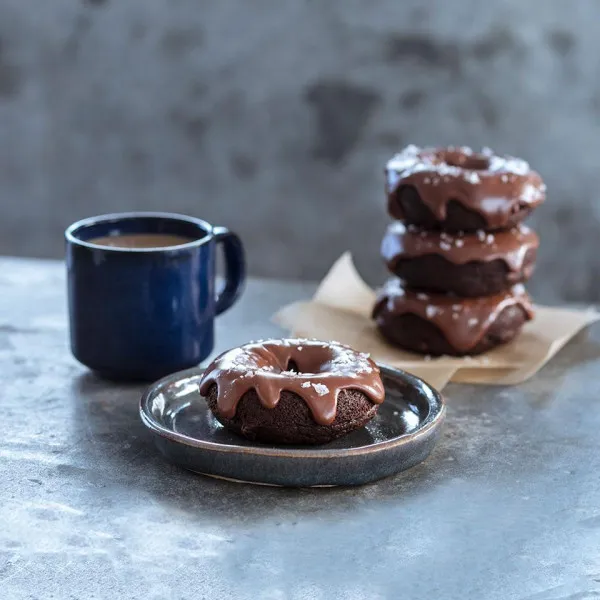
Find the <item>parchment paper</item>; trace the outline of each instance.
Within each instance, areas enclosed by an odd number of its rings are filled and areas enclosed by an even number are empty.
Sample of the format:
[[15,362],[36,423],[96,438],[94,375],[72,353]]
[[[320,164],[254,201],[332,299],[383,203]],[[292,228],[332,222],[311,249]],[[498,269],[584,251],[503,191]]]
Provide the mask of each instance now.
[[513,342],[495,349],[481,356],[460,358],[450,357],[429,358],[395,348],[382,339],[370,317],[376,294],[361,278],[354,266],[350,253],[346,253],[337,260],[321,283],[312,300],[294,303],[284,307],[273,316],[274,321],[297,336],[333,340],[347,344],[362,352],[369,352],[375,361],[403,369],[422,378],[438,389],[442,389],[448,381],[479,384],[507,385],[520,383],[531,377],[567,343],[581,329],[600,318],[600,313],[593,309],[581,310],[548,307],[536,305],[536,318],[531,322],[526,324],[521,334]]

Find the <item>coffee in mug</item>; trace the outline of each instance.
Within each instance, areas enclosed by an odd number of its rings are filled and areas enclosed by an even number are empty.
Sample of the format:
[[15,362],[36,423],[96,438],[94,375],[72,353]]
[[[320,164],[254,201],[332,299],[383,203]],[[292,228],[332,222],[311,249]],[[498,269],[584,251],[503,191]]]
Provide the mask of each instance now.
[[89,239],[88,242],[93,244],[118,248],[159,248],[182,245],[194,241],[194,238],[176,235],[157,233],[135,233],[133,234],[124,234],[103,236]]

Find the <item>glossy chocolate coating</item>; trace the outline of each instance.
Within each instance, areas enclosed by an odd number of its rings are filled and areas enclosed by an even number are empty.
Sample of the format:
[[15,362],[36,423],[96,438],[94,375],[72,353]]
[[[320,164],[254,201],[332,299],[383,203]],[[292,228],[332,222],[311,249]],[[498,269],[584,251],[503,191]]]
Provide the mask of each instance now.
[[[381,246],[381,253],[389,269],[393,272],[398,261],[430,255],[437,255],[456,265],[463,265],[470,262],[491,262],[495,260],[502,260],[510,271],[517,272],[523,269],[526,255],[530,250],[539,248],[539,238],[534,231],[523,225],[503,231],[488,233],[483,231],[467,234],[460,233],[452,234],[436,231],[421,230],[396,222],[389,226]],[[532,272],[527,272],[525,278],[530,276]],[[529,270],[533,271],[533,265],[529,265]]]
[[373,310],[373,318],[377,320],[380,314],[385,310],[386,317],[412,314],[436,326],[442,333],[451,346],[459,353],[468,353],[470,349],[475,348],[491,326],[505,309],[512,306],[519,306],[524,312],[528,321],[533,317],[533,308],[530,299],[522,285],[517,285],[506,291],[497,295],[474,298],[460,298],[455,296],[442,294],[431,294],[412,291],[404,288],[398,279],[390,279],[380,292]]
[[359,353],[346,346],[334,342],[328,343],[315,340],[295,339],[257,341],[228,351],[215,359],[206,370],[200,384],[200,394],[207,395],[213,384],[217,384],[217,404],[220,414],[229,419],[235,415],[238,403],[247,391],[254,389],[261,403],[265,408],[274,408],[279,401],[282,390],[290,391],[302,398],[309,408],[316,423],[323,425],[330,425],[336,417],[338,393],[344,389],[353,389],[361,391],[375,404],[383,403],[385,392],[377,365],[365,354]]
[[545,200],[545,186],[539,174],[531,170],[527,162],[510,156],[496,156],[489,148],[477,153],[467,147],[436,149],[409,146],[388,162],[386,168],[386,189],[388,196],[388,210],[394,218],[403,220],[407,215],[400,199],[403,189],[413,189],[417,195],[413,201],[421,201],[438,223],[443,223],[448,215],[448,204],[457,203],[470,213],[478,214],[484,227],[491,230],[505,228],[514,224],[519,215],[525,216]]

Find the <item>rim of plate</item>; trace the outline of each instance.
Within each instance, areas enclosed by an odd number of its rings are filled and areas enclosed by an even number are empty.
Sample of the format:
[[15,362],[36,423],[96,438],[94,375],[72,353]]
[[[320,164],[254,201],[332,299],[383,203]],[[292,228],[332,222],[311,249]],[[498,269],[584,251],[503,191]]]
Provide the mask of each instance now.
[[267,446],[245,446],[234,444],[225,444],[194,438],[165,427],[154,417],[150,408],[151,400],[168,386],[185,378],[199,377],[205,369],[196,367],[168,375],[151,385],[141,398],[139,408],[141,420],[152,432],[172,441],[195,448],[225,453],[294,458],[338,458],[375,453],[414,442],[430,433],[431,430],[437,428],[444,420],[446,408],[443,396],[434,388],[422,379],[399,369],[378,363],[381,371],[389,377],[399,379],[411,386],[424,390],[429,407],[429,413],[417,430],[380,442],[353,448],[330,449],[288,448],[284,446],[271,447]]

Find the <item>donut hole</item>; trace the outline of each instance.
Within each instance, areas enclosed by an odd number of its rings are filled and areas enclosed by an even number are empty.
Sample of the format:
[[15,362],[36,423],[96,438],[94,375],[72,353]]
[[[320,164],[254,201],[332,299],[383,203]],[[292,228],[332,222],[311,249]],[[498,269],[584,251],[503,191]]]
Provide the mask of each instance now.
[[302,376],[314,375],[320,373],[327,373],[335,369],[334,364],[339,351],[332,348],[329,344],[318,342],[310,342],[306,344],[301,342],[290,349],[286,364],[286,372],[290,372]]
[[320,360],[318,361],[311,361],[301,360],[305,357],[293,357],[288,360],[284,371],[287,373],[293,373],[299,375],[310,375],[321,372],[327,365]]
[[450,166],[471,170],[487,170],[490,165],[490,158],[481,154],[467,154],[460,152],[454,152],[450,151],[445,153],[443,159],[446,164]]
[[289,359],[285,370],[289,372],[299,373],[301,372],[295,360],[291,359]]

